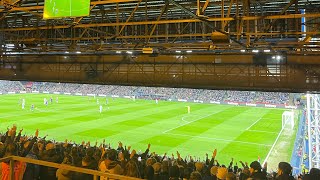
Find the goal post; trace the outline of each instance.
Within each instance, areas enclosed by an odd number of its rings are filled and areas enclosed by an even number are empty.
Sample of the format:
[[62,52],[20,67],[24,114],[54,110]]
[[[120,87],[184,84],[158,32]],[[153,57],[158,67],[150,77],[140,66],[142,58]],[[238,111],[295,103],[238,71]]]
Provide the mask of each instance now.
[[291,128],[289,129],[294,129],[294,111],[285,111],[282,115],[282,129],[283,129],[287,128],[285,129]]

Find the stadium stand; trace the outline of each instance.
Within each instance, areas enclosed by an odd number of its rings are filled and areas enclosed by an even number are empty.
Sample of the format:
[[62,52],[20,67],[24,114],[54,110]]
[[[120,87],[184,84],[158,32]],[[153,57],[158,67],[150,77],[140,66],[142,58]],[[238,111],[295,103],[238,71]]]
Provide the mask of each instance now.
[[69,83],[33,82],[25,82],[23,87],[20,82],[8,81],[0,81],[0,85],[2,93],[13,91],[19,92],[27,89],[30,89],[42,92],[62,92],[88,94],[97,94],[95,95],[103,94],[109,96],[115,95],[120,96],[136,96],[136,98],[153,99],[165,99],[195,101],[193,100],[202,101],[219,101],[224,102],[247,103],[265,104],[282,105],[289,105],[289,93],[271,92],[263,92],[241,91],[212,90],[179,88],[149,87],[124,86],[108,85],[77,84]]
[[23,87],[21,83],[19,82],[12,81],[8,81],[0,80],[0,89],[2,93],[13,92],[17,92],[23,90]]
[[[14,124],[7,132],[0,134],[1,143],[0,144],[0,158],[12,156],[19,156],[34,159],[38,159],[50,162],[59,163],[115,174],[152,180],[160,179],[163,180],[176,180],[185,179],[196,180],[219,179],[238,179],[242,180],[247,179],[295,179],[292,175],[292,166],[286,162],[280,162],[278,166],[278,171],[273,173],[267,173],[267,164],[261,165],[257,160],[250,163],[239,161],[240,167],[233,160],[227,165],[220,164],[216,158],[217,150],[214,150],[211,155],[205,154],[205,161],[200,161],[201,158],[189,156],[184,157],[177,151],[176,155],[159,155],[154,152],[150,153],[151,146],[149,143],[146,149],[143,153],[139,153],[130,146],[125,146],[120,141],[117,147],[113,147],[105,141],[100,144],[96,142],[93,146],[90,142],[79,144],[72,143],[67,140],[64,142],[56,142],[48,140],[44,137],[40,138],[38,129],[33,136],[27,136],[23,135],[23,129],[19,130]],[[94,176],[60,169],[28,164],[16,160],[14,172],[17,179],[80,179],[93,179]],[[301,175],[302,179],[320,179],[320,169],[313,169],[307,174]],[[8,179],[8,162],[1,162],[1,175],[2,179]]]

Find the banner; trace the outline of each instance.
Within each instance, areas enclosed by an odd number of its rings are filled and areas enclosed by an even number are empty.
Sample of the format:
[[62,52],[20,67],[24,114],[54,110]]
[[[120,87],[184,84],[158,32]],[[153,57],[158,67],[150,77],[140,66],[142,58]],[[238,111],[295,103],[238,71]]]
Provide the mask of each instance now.
[[24,91],[20,91],[20,94],[26,94],[28,92]]
[[187,102],[187,100],[183,99],[178,99],[179,102]]
[[285,108],[290,109],[297,109],[297,107],[295,106],[285,106]]
[[71,93],[63,93],[66,95],[71,95]]
[[32,91],[32,93],[39,93],[39,91]]
[[17,94],[14,92],[8,92],[8,94]]
[[227,104],[232,105],[239,105],[239,103],[232,102],[228,102]]
[[53,94],[60,94],[60,92],[53,92]]
[[75,95],[80,96],[82,96],[82,93],[75,93]]
[[269,107],[276,108],[276,105],[269,104],[265,104],[265,107]]
[[258,105],[250,103],[246,103],[246,106],[251,106],[256,107]]
[[113,95],[110,97],[119,98],[119,96],[117,95]]
[[106,97],[106,95],[100,94],[97,96],[102,97]]
[[210,101],[211,104],[221,104],[221,102],[217,101]]

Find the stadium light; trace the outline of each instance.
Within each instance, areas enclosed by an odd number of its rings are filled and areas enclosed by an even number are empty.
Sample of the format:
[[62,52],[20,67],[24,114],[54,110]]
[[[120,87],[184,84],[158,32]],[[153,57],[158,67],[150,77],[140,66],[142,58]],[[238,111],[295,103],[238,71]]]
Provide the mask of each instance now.
[[180,50],[178,50],[174,52],[178,53],[182,53],[181,52]]
[[127,51],[127,54],[133,54],[133,52],[131,51]]
[[270,52],[272,51],[268,49],[263,51],[266,53]]
[[7,48],[11,47],[15,47],[15,44],[6,44],[6,47],[9,47]]
[[68,50],[67,52],[66,50],[65,54],[69,54]]
[[81,52],[79,51],[75,52],[78,54],[81,54]]
[[121,54],[121,51],[116,51],[117,54]]
[[185,52],[189,53],[192,53],[194,51],[191,50],[189,50]]
[[252,50],[253,53],[258,53],[260,51],[258,50]]
[[279,55],[277,55],[276,58],[276,60],[281,60],[282,57]]
[[243,49],[241,50],[240,51],[244,53],[245,52],[247,51]]

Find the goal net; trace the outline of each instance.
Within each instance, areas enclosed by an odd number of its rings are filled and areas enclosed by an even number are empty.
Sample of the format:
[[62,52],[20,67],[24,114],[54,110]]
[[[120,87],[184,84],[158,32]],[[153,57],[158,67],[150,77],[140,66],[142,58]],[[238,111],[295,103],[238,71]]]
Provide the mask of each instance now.
[[293,129],[294,127],[294,111],[285,111],[282,115],[282,129]]

